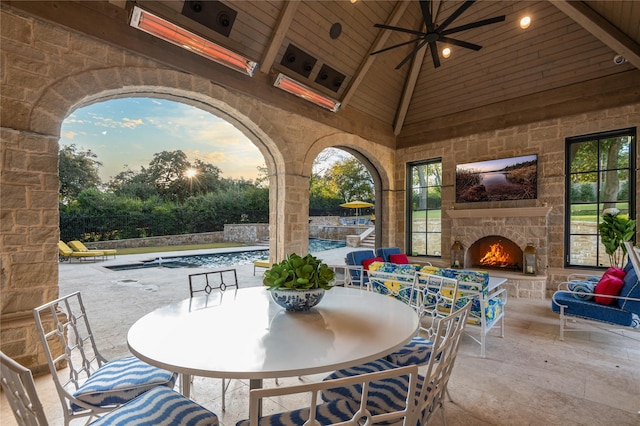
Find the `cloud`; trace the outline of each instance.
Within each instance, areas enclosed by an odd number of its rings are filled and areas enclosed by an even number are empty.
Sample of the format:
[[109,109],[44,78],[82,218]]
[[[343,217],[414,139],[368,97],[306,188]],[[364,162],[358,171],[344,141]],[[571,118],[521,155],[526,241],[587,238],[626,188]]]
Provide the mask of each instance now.
[[61,133],[61,137],[64,139],[74,139],[77,135],[77,133],[73,131],[66,131]]
[[135,128],[140,125],[144,124],[142,119],[134,119],[124,118],[122,119],[123,123],[121,123],[122,127],[127,128]]

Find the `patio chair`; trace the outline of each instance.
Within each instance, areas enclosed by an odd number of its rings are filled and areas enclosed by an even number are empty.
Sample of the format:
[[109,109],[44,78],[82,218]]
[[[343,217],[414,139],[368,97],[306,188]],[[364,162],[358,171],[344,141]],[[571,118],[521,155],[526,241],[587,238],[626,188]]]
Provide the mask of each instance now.
[[72,240],[68,244],[75,252],[84,253],[99,252],[103,253],[106,259],[110,254],[115,258],[117,253],[117,249],[90,249],[86,247],[83,243],[77,240]]
[[[469,301],[464,307],[443,318],[437,318],[435,327],[436,331],[433,340],[433,352],[437,356],[431,356],[426,366],[425,375],[419,379],[416,403],[416,413],[415,424],[426,425],[431,421],[433,415],[440,409],[442,418],[442,424],[447,425],[444,410],[444,396],[447,390],[447,386],[457,355],[460,343],[467,321],[471,306]],[[374,400],[370,400],[367,407],[373,415],[392,410],[403,403],[402,398],[398,398],[393,391],[399,388],[398,384],[389,379],[382,379],[370,382],[370,392],[378,392],[382,396]],[[399,367],[385,359],[380,359],[365,364],[336,371],[328,376],[323,380],[327,381],[369,373],[392,370]],[[344,399],[351,399],[356,403],[361,399],[362,389],[352,385],[327,388],[323,393],[323,401],[328,402]]]
[[363,289],[366,285],[368,289],[368,278],[362,262],[375,258],[374,250],[368,249],[366,250],[358,250],[347,253],[345,257],[345,264],[347,265],[350,277],[349,282],[351,286],[359,287]]
[[414,295],[413,302],[420,318],[420,324],[418,334],[404,347],[387,356],[386,359],[399,366],[412,365],[422,365],[427,363],[432,353],[433,341],[436,331],[435,327],[439,318],[443,318],[451,314],[452,308],[456,302],[458,284],[457,280],[429,274],[417,271],[415,276],[414,285]]
[[0,352],[0,384],[10,406],[15,418],[19,425],[47,426],[48,424],[42,404],[38,396],[33,378],[30,370],[19,364],[2,352]]
[[[208,272],[191,274],[189,276],[190,299],[204,293],[207,298],[213,294],[218,297],[220,301],[224,295],[224,292],[229,288],[239,289],[236,269],[227,269]],[[231,382],[222,377],[222,411],[226,411],[226,392],[230,383]]]
[[[108,412],[121,405],[158,386],[164,386],[170,389],[174,387],[176,374],[147,364],[133,356],[108,361],[99,353],[81,296],[80,292],[76,292],[33,309],[36,324],[55,386],[62,404],[65,426],[74,418],[91,417]],[[68,369],[66,380],[63,376],[64,369],[59,375],[57,369],[64,367]]]
[[[407,426],[415,426],[415,400],[418,378],[418,370],[416,366],[393,369],[337,379],[278,388],[254,389],[250,391],[249,414],[249,419],[238,422],[237,426],[279,425],[286,426],[310,425],[357,424],[378,424],[401,424]],[[263,398],[279,397],[306,394],[310,397],[304,408],[262,417],[259,415]],[[398,387],[395,397],[399,403],[391,409],[381,412],[373,413],[369,408],[373,401],[378,400],[381,396],[379,389],[374,388],[373,383],[385,380],[395,383]],[[349,398],[343,398],[325,403],[320,403],[320,393],[332,388],[350,386],[357,388],[362,396],[357,401]]]
[[[135,418],[135,424],[174,425],[213,426],[218,425],[217,416],[213,413],[169,388],[162,386],[153,389],[137,397],[128,403],[110,412],[89,424],[95,426],[101,425],[130,424]],[[19,364],[0,351],[0,383],[19,425],[36,426],[47,426],[48,422],[41,402],[37,393],[34,381],[30,370]]]
[[76,258],[80,260],[88,258],[93,258],[94,262],[98,257],[105,259],[105,255],[102,251],[81,252],[77,252],[70,248],[67,244],[60,240],[58,244],[59,252],[59,257],[60,261],[70,260],[68,261],[70,262],[72,258]]

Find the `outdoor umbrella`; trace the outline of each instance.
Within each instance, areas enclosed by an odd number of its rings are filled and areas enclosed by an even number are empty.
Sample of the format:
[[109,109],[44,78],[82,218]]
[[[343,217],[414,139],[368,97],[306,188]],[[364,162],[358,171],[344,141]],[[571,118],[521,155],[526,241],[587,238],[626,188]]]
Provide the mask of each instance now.
[[360,201],[352,201],[346,203],[340,204],[341,207],[350,208],[355,208],[356,210],[356,222],[359,213],[359,209],[361,208],[372,207],[375,205],[373,204],[368,202]]

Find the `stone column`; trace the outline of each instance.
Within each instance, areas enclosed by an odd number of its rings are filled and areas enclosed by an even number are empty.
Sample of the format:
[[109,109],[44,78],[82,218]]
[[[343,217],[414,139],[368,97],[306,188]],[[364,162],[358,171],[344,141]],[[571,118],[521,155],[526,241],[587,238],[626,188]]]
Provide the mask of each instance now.
[[0,174],[0,248],[1,276],[0,299],[2,327],[0,333],[1,349],[37,374],[48,371],[36,330],[32,309],[58,297],[58,269],[57,246],[59,237],[58,192],[58,137],[4,128],[0,128],[0,137],[2,152],[2,160]]

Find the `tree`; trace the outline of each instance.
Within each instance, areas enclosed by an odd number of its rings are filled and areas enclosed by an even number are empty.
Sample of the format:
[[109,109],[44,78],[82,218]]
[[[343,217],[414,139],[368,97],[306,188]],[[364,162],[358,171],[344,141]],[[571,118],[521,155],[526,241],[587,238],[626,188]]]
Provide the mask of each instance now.
[[60,202],[67,204],[75,199],[84,189],[97,188],[101,183],[98,172],[98,168],[103,164],[97,160],[97,156],[90,149],[84,150],[73,145],[63,146],[59,151],[59,178],[60,182],[59,193]]
[[356,200],[369,201],[374,201],[374,188],[373,179],[370,173],[360,161],[354,157],[350,157],[338,161],[331,166],[324,175],[326,182],[330,189],[340,195],[341,199],[347,202]]

